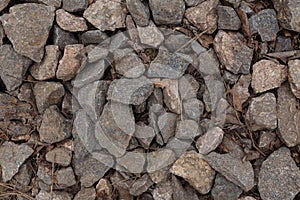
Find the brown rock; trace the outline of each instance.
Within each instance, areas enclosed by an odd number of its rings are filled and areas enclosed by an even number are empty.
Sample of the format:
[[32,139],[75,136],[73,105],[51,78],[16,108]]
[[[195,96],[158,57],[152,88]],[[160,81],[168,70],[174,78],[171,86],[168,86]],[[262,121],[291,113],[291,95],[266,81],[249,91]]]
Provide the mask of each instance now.
[[56,11],[56,21],[59,26],[64,30],[71,32],[75,32],[84,31],[88,29],[86,22],[84,18],[73,15],[69,13],[62,9],[60,9]]
[[64,188],[69,187],[75,184],[76,184],[75,176],[73,171],[72,167],[67,167],[69,168],[63,168],[56,171],[54,175],[55,175],[55,181],[59,188]]
[[202,136],[200,136],[196,142],[196,146],[200,154],[207,154],[214,150],[221,144],[223,137],[224,133],[223,130],[218,127],[215,127],[210,129]]
[[22,4],[18,4],[10,8],[10,14],[5,14],[1,17],[1,21],[7,36],[12,43],[16,51],[20,54],[28,57],[36,62],[40,62],[44,55],[44,46],[46,43],[54,18],[54,7],[50,6],[46,6],[41,4],[29,3]]
[[231,90],[233,98],[233,104],[236,110],[241,111],[243,110],[243,103],[245,103],[248,99],[250,97],[249,88],[251,81],[251,76],[250,74],[248,75],[242,75],[238,81]]
[[96,186],[96,194],[97,198],[102,199],[108,200],[112,200],[112,191],[113,191],[112,187],[110,183],[107,179],[101,178],[103,179],[100,179]]
[[56,148],[50,151],[46,154],[46,159],[47,161],[52,163],[53,162],[57,164],[65,167],[69,165],[70,165],[72,157],[72,152],[69,150],[65,148]]
[[45,80],[50,79],[55,77],[56,70],[57,68],[58,62],[60,55],[59,47],[56,45],[49,45],[45,47],[46,53],[45,51],[45,56],[41,63],[37,63],[33,65],[30,69],[30,72],[33,77],[38,80]]
[[195,7],[188,8],[185,13],[185,17],[194,25],[202,31],[207,31],[208,35],[214,32],[217,28],[218,17],[216,8],[219,2],[218,0],[208,0],[204,2],[199,4]]
[[67,45],[65,48],[63,57],[59,62],[58,68],[56,74],[57,78],[66,81],[70,80],[75,77],[75,76],[82,65],[86,59],[85,50],[84,46],[81,44],[75,44],[73,45]]
[[0,12],[9,4],[10,0],[4,0],[0,2]]
[[261,60],[253,65],[253,71],[251,85],[254,90],[255,93],[259,93],[267,91],[276,88],[280,87],[281,84],[286,80],[287,76],[287,67],[283,65],[278,64],[272,61],[266,60]]
[[194,151],[189,151],[180,157],[174,164],[171,168],[170,171],[172,173],[183,178],[193,186],[196,190],[202,194],[207,194],[210,190],[213,184],[213,181],[215,177],[215,172],[207,163],[207,162],[202,159],[201,156]]
[[297,60],[292,60],[288,62],[288,67],[289,65],[288,72],[288,76],[291,89],[294,95],[299,99],[300,99],[300,61],[299,59]]
[[84,188],[84,187],[75,195],[74,200],[95,200],[96,198],[96,192],[94,188],[93,187],[89,188]]
[[234,73],[235,74],[241,73],[246,74],[248,74],[250,70],[250,67],[253,55],[253,49],[251,49],[243,42],[244,38],[240,33],[231,32],[227,32],[220,30],[217,34],[214,40],[214,48],[218,57],[219,57],[220,61],[225,67],[228,70]]

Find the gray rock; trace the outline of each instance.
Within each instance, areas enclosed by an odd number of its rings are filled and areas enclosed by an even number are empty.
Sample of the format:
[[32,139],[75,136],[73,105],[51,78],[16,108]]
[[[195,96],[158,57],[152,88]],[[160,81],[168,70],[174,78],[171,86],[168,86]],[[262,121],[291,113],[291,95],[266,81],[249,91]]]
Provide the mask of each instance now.
[[92,187],[88,188],[83,188],[75,195],[74,200],[95,200],[96,198],[96,192],[94,188]]
[[70,12],[76,12],[85,10],[88,6],[89,1],[87,0],[63,0],[62,3],[63,3],[63,7],[62,8],[67,11]]
[[282,36],[278,36],[276,40],[275,48],[275,52],[293,51],[291,50],[293,50],[292,43],[292,42],[291,38]]
[[179,81],[179,90],[180,98],[183,100],[187,100],[192,98],[196,98],[197,97],[197,93],[199,89],[199,84],[195,78],[191,75],[190,74],[186,74],[180,78]]
[[297,60],[292,60],[288,62],[288,80],[289,78],[290,87],[293,93],[296,97],[296,98],[300,99],[300,61],[299,59]]
[[100,80],[102,81],[96,81],[85,86],[80,89],[78,93],[78,102],[92,120],[95,122],[98,120],[102,112],[105,103],[106,97],[106,93],[108,89],[110,82],[111,81],[104,81]]
[[149,22],[150,16],[150,12],[148,7],[139,0],[127,0],[126,3],[128,11],[129,11],[133,18],[135,22],[138,26],[147,26]]
[[253,55],[253,49],[250,48],[243,42],[244,38],[240,33],[230,32],[226,32],[222,30],[220,30],[217,34],[214,40],[214,49],[222,65],[224,65],[226,69],[230,71],[235,74],[242,73],[247,75],[250,71],[250,67]]
[[34,152],[33,149],[28,146],[24,144],[18,144],[18,145],[12,142],[4,142],[0,147],[0,163],[2,170],[2,178],[4,182],[11,180],[14,175],[19,171],[19,169],[26,159]]
[[30,68],[30,72],[33,77],[38,80],[42,80],[41,81],[53,78],[55,78],[55,76],[58,64],[59,58],[61,54],[61,53],[58,46],[56,45],[49,45],[45,47],[45,55],[41,63],[36,63]]
[[30,161],[29,161],[27,162],[26,162],[22,165],[21,166],[19,169],[18,173],[14,176],[14,178],[18,184],[17,185],[21,186],[21,188],[24,186],[28,186],[30,183],[32,178],[33,172],[32,167]]
[[150,110],[151,106],[156,104],[163,105],[163,93],[161,89],[159,88],[154,88],[153,92],[150,96],[147,103],[148,103],[148,110]]
[[123,78],[123,79],[114,80],[111,84],[109,88],[108,95],[107,99],[111,100],[125,104],[129,104],[138,105],[142,103],[149,97],[153,90],[153,85],[151,81],[147,78],[145,76],[141,76],[141,77],[134,79],[127,79]]
[[219,62],[217,57],[213,49],[209,49],[209,50],[202,53],[198,56],[198,60],[199,64],[197,67],[198,71],[200,72],[202,76],[209,75],[216,75],[220,74],[219,69]]
[[134,135],[138,140],[140,144],[141,144],[143,148],[148,149],[152,141],[155,136],[155,133],[153,128],[149,126],[145,126],[147,125],[140,123],[135,125],[135,131]]
[[106,0],[99,0],[89,5],[89,6],[84,12],[83,16],[93,25],[100,30],[103,31],[107,30],[114,31],[115,29],[125,27],[126,10],[125,6],[122,5],[121,0],[112,1]]
[[114,52],[115,54],[115,51],[118,51],[123,53],[123,47],[125,51],[131,48],[127,48],[129,47],[129,42],[128,44],[129,40],[128,37],[123,33],[122,32],[118,32],[118,33],[111,37],[110,43],[109,44],[109,48],[110,52]]
[[276,137],[276,134],[274,132],[268,131],[262,131],[262,132],[259,139],[258,147],[262,150],[266,151],[270,149],[270,147],[271,143],[275,141]]
[[213,184],[213,181],[215,177],[215,172],[208,164],[208,163],[201,158],[200,154],[198,154],[194,151],[189,151],[180,157],[173,165],[170,170],[170,172],[185,179],[191,185],[200,193],[203,194],[207,194],[210,190]]
[[53,163],[53,162],[57,164],[65,167],[69,165],[70,165],[72,157],[72,152],[69,150],[63,147],[59,147],[47,152],[47,153],[45,157],[48,162]]
[[50,168],[50,167],[43,165],[39,165],[38,168],[37,172],[37,176],[44,184],[51,185],[52,181],[52,174],[51,174],[52,172]]
[[76,184],[75,176],[72,168],[70,167],[66,168],[63,168],[56,171],[55,174],[56,184],[57,184],[59,188],[64,188],[72,186],[75,184]]
[[229,30],[238,30],[240,29],[242,24],[237,14],[233,8],[228,6],[219,6],[217,7],[218,19],[218,29]]
[[203,157],[205,158],[203,159],[208,162],[209,165],[225,177],[225,178],[241,188],[245,191],[249,191],[254,185],[254,172],[251,164],[249,161],[243,162],[242,160],[235,158],[232,157],[228,154],[220,154],[213,152]]
[[177,124],[175,135],[176,138],[181,139],[192,139],[192,140],[197,136],[199,135],[199,128],[198,123],[193,120],[182,120],[184,121],[179,121]]
[[86,45],[89,44],[99,44],[104,41],[108,39],[109,38],[107,34],[99,30],[89,30],[81,34],[81,39],[82,43]]
[[55,105],[60,103],[65,93],[65,90],[62,84],[55,82],[40,82],[36,83],[33,89],[34,94],[36,102],[37,107],[40,114],[41,113],[42,114],[46,108],[47,108],[51,105]]
[[162,183],[163,182],[168,181],[168,180],[170,177],[171,173],[169,172],[170,166],[168,166],[151,173],[149,173],[149,175],[152,181],[156,184]]
[[273,93],[267,93],[252,99],[246,115],[246,120],[248,124],[250,129],[254,131],[259,130],[268,129],[272,130],[277,128],[277,118],[276,103],[276,99]]
[[191,47],[194,52],[198,55],[206,51],[206,49],[202,46],[198,43],[200,42],[194,41],[191,43]]
[[151,20],[148,25],[144,27],[141,26],[137,26],[137,28],[140,40],[142,44],[148,45],[153,47],[158,48],[160,45],[164,40],[164,36],[163,34],[156,26]]
[[128,152],[123,156],[121,157],[116,159],[117,164],[119,164],[120,165],[126,169],[125,171],[127,172],[134,173],[141,173],[143,172],[146,159],[145,155],[143,153],[135,152]]
[[241,160],[245,155],[244,151],[243,150],[239,144],[231,139],[227,136],[226,135],[223,137],[222,146],[227,150],[226,152],[233,157]]
[[173,53],[178,52],[188,53],[192,52],[191,44],[189,43],[191,39],[191,38],[181,33],[176,33],[176,32],[172,34],[164,41],[164,44],[169,51]]
[[216,8],[219,2],[218,0],[208,0],[199,4],[195,7],[188,8],[185,13],[185,16],[189,22],[190,22],[195,26],[201,31],[207,31],[208,34],[212,34],[217,28],[218,17]]
[[77,88],[80,88],[88,85],[95,81],[96,81],[103,78],[104,73],[107,67],[107,65],[104,60],[100,60],[98,61],[93,63],[89,63],[85,65],[85,67],[81,70],[79,72],[76,76],[72,81],[72,85]]
[[154,104],[149,107],[149,126],[150,126],[154,129],[156,136],[156,142],[161,145],[165,144],[164,143],[161,135],[159,129],[157,122],[158,121],[158,117],[165,112],[165,110],[162,105],[163,104]]
[[213,196],[214,200],[218,200],[233,199],[238,199],[238,198],[241,194],[243,192],[240,188],[229,181],[223,176],[219,174],[217,174],[214,186],[211,192],[212,196]]
[[4,29],[7,36],[12,43],[15,50],[20,54],[30,58],[31,59],[36,62],[40,62],[44,55],[44,46],[46,43],[54,18],[54,7],[50,6],[46,6],[41,4],[29,3],[15,5],[10,8],[10,13],[2,15],[1,20]]
[[19,136],[23,136],[27,134],[31,131],[31,126],[29,125],[24,124],[21,122],[16,121],[12,121],[8,124],[7,122],[1,122],[0,121],[0,126],[2,126],[2,123],[3,123],[3,127],[7,126],[6,127],[6,134],[11,137],[13,138],[11,139],[17,138]]
[[238,81],[239,77],[239,76],[230,72],[226,70],[224,70],[224,72],[223,76],[222,76],[225,82],[232,85],[236,83]]
[[135,130],[135,122],[131,107],[127,105],[122,104],[113,102],[108,102],[104,107],[102,114],[99,120],[96,124],[95,131],[95,135],[101,147],[106,149],[113,155],[117,157],[124,155],[127,148],[130,140]]
[[163,148],[151,153],[148,153],[147,156],[147,171],[148,173],[152,173],[156,171],[160,170],[172,164],[173,164],[176,159],[175,154],[172,150],[165,148]]
[[64,81],[68,81],[74,78],[78,72],[78,71],[82,65],[86,60],[85,52],[86,53],[84,46],[81,44],[75,44],[73,45],[67,45],[64,50],[64,54],[62,58],[59,62],[58,69],[57,67],[56,77]]
[[59,200],[70,200],[72,199],[72,195],[66,192],[62,191],[53,191],[52,196],[50,192],[47,192],[43,190],[40,190],[40,191],[36,197],[36,200],[48,200],[52,198],[52,199]]
[[278,30],[279,32],[279,28],[278,24],[275,10],[271,9],[264,9],[251,17],[249,20],[250,29],[252,33],[258,33],[263,41],[274,41],[276,38]]
[[58,106],[51,106],[45,110],[40,128],[39,129],[40,140],[49,144],[51,144],[62,141],[62,140],[66,139],[71,136],[72,125],[70,121],[65,118],[59,111],[57,107]]
[[138,196],[147,191],[149,187],[153,185],[153,183],[150,178],[148,174],[146,174],[144,175],[133,183],[132,186],[131,186],[129,191],[131,195]]
[[3,40],[5,37],[5,35],[2,24],[0,21],[0,45],[3,45]]
[[84,18],[76,16],[67,12],[63,9],[58,9],[56,12],[56,21],[59,26],[64,30],[71,32],[76,32],[85,31],[89,28],[88,27]]
[[171,150],[175,153],[176,157],[177,158],[178,158],[182,155],[188,150],[195,150],[192,145],[193,140],[189,139],[183,140],[185,139],[179,139],[176,137],[172,137],[174,138],[170,138],[166,146],[166,148],[167,148]]
[[109,50],[106,48],[99,45],[97,46],[90,51],[88,53],[88,60],[89,64],[96,62],[97,61],[102,62],[104,62],[100,60],[104,59],[102,60],[106,59],[109,53]]
[[40,2],[50,6],[54,6],[55,8],[59,8],[61,5],[61,1],[63,0],[38,0],[38,2]]
[[177,117],[177,115],[173,113],[169,112],[165,112],[165,113],[159,116],[157,124],[163,139],[164,143],[167,143],[170,137],[174,136],[175,132]]
[[172,176],[172,183],[173,199],[176,200],[188,199],[191,200],[199,200],[199,198],[197,194],[197,191],[193,188],[188,185],[184,187],[182,185],[180,181],[174,176]]
[[220,81],[220,78],[213,76],[206,76],[204,77],[205,83],[205,87],[206,85],[205,91],[203,95],[203,101],[205,105],[205,107],[208,112],[216,110],[218,103],[223,96],[225,92],[224,82]]
[[152,61],[148,70],[147,76],[149,77],[156,78],[162,78],[177,79],[181,77],[189,64],[190,63],[183,58],[183,57],[178,54],[171,53],[168,51],[164,49],[159,49],[159,51],[157,57]]
[[26,72],[31,62],[28,58],[22,56],[15,52],[11,45],[2,45],[4,46],[0,46],[0,64],[1,62],[0,69],[0,75],[1,79],[6,87],[7,90],[10,91],[17,89],[22,83],[23,80]]
[[192,99],[185,100],[182,105],[183,107],[183,116],[189,119],[195,120],[197,122],[199,121],[201,116],[202,116],[204,109],[204,105],[201,100],[200,100],[196,98],[190,98]]
[[153,195],[153,199],[155,200],[159,200],[163,199],[166,200],[170,200],[174,199],[172,197],[173,193],[172,188],[172,183],[170,181],[166,181],[166,182],[161,183],[157,185],[155,189],[154,189],[152,193]]
[[183,0],[164,1],[154,0],[150,0],[149,3],[153,18],[156,24],[163,25],[171,25],[180,24],[182,20],[185,10],[185,4]]
[[122,75],[127,78],[137,78],[143,75],[145,71],[145,67],[140,58],[134,53],[130,53],[125,56],[115,61],[115,66],[116,72]]
[[288,0],[284,1],[276,0],[272,0],[274,7],[277,12],[277,17],[280,24],[283,28],[298,32],[300,31],[300,27],[299,22],[298,20],[300,15],[299,8],[299,2],[296,0]]
[[300,112],[297,108],[298,102],[297,104],[297,100],[293,95],[290,89],[287,84],[285,84],[278,89],[278,103],[277,107],[278,117],[278,128],[279,132],[278,133],[281,140],[289,147],[293,147],[300,143],[300,139],[300,122],[299,124],[300,116]]
[[189,6],[197,6],[198,4],[203,2],[205,0],[185,0],[186,5]]
[[78,44],[78,40],[76,36],[74,34],[63,30],[56,25],[53,26],[53,31],[52,36],[53,44],[58,45],[61,51],[62,50],[64,49],[66,45]]
[[300,190],[300,183],[299,179],[300,177],[300,173],[299,169],[291,156],[291,153],[289,149],[285,147],[283,147],[278,150],[274,151],[262,164],[259,175],[258,187],[262,200],[269,199],[267,200],[284,199],[294,199],[297,194]]
[[224,133],[223,130],[218,127],[212,127],[214,128],[210,128],[204,135],[200,136],[196,142],[196,146],[200,154],[207,154],[216,149],[221,143],[222,142]]
[[3,0],[2,2],[1,0],[0,7],[0,12],[4,9],[5,9],[7,5],[8,5],[11,0]]

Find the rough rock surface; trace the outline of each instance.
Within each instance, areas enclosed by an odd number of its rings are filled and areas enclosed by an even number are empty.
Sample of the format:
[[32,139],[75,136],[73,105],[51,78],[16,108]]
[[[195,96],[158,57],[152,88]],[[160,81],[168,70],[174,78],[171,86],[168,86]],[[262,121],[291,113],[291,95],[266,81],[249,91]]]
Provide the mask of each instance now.
[[63,3],[62,7],[63,9],[69,12],[76,12],[81,11],[87,8],[88,6],[89,0],[62,0],[62,5]]
[[273,93],[267,93],[253,99],[250,103],[249,108],[246,115],[246,119],[249,126],[253,131],[267,129],[272,130],[276,128],[277,128],[277,118],[276,103],[276,99]]
[[53,37],[52,39],[54,44],[59,46],[59,49],[62,50],[64,49],[66,45],[77,44],[78,44],[78,39],[74,34],[74,33],[69,32],[62,30],[59,26],[55,25],[53,27]]
[[150,14],[149,8],[139,0],[127,0],[126,3],[128,11],[131,13],[132,17],[138,26],[146,26],[149,24]]
[[90,187],[92,188],[83,188],[75,195],[74,200],[95,200],[96,196],[96,192],[94,188]]
[[210,166],[221,174],[228,180],[240,187],[245,191],[249,191],[254,185],[254,172],[251,164],[249,161],[243,162],[242,160],[235,158],[231,157],[231,155],[227,154],[220,154],[213,152],[204,157],[204,160],[207,161]]
[[284,199],[294,199],[297,194],[300,190],[300,182],[299,180],[300,176],[300,172],[296,164],[291,156],[290,150],[285,147],[281,147],[281,148],[273,152],[262,164],[259,175],[258,187],[262,200],[269,199],[267,200]]
[[3,0],[2,2],[1,0],[0,7],[0,11],[1,11],[8,5],[11,0]]
[[176,130],[175,134],[176,138],[183,139],[192,139],[192,140],[197,136],[199,135],[199,127],[197,123],[193,120],[182,120],[184,121],[180,121],[177,123]]
[[84,18],[80,17],[74,15],[69,13],[62,9],[60,9],[56,11],[56,21],[59,26],[64,30],[71,32],[77,32],[84,31],[88,29],[88,27]]
[[215,178],[215,171],[209,166],[207,162],[202,159],[201,156],[194,151],[190,151],[181,156],[173,165],[170,170],[170,172],[185,179],[188,182],[199,192],[202,194],[205,194],[209,192],[212,186],[214,178]]
[[164,36],[163,34],[156,26],[151,20],[148,25],[144,27],[138,26],[137,27],[138,32],[141,43],[147,45],[157,48],[164,40]]
[[155,0],[149,0],[149,4],[155,23],[161,25],[171,25],[180,24],[182,20],[185,10],[185,4],[183,0],[174,0],[170,1],[170,0],[165,1]]
[[83,15],[87,20],[88,21],[97,28],[102,31],[108,30],[113,31],[117,28],[120,28],[125,27],[126,10],[125,6],[122,5],[121,0],[109,1],[111,0],[98,0],[92,4],[85,10]]
[[0,46],[0,64],[1,62],[0,69],[0,75],[1,79],[6,87],[7,90],[10,91],[17,89],[22,83],[25,74],[31,62],[28,58],[22,56],[15,52],[11,45],[2,45],[4,46]]
[[278,103],[277,107],[278,117],[278,124],[279,136],[282,140],[288,147],[292,147],[297,145],[298,143],[299,145],[300,137],[300,122],[299,124],[300,116],[300,112],[297,108],[297,101],[295,97],[293,95],[288,85],[286,84],[281,86],[278,90]]
[[4,142],[0,147],[0,163],[2,170],[2,178],[4,182],[11,180],[13,176],[17,173],[19,169],[24,162],[34,151],[28,146],[24,144],[22,144],[18,145],[12,142]]
[[56,200],[71,200],[72,198],[71,194],[68,193],[63,191],[54,191],[52,195],[50,194],[52,193],[42,190],[37,194],[36,199],[37,200],[47,200],[52,198]]
[[267,91],[271,89],[278,88],[287,78],[287,67],[283,65],[275,63],[275,62],[267,60],[261,60],[253,65],[253,71],[251,85],[254,90],[255,93],[259,93]]
[[214,128],[209,129],[204,135],[200,136],[196,142],[196,146],[200,154],[207,154],[214,150],[219,146],[222,141],[224,133],[223,130],[218,127],[214,127]]
[[52,163],[53,162],[57,164],[65,167],[69,165],[70,165],[72,157],[72,152],[69,150],[63,147],[61,148],[56,148],[50,151],[46,154],[46,159],[47,161]]
[[294,95],[299,99],[300,99],[300,61],[299,59],[297,60],[292,60],[288,62],[288,76],[291,89]]
[[217,7],[218,19],[218,29],[229,30],[239,30],[241,27],[241,23],[240,19],[234,9],[228,6],[219,6]]
[[22,4],[16,5],[10,8],[10,14],[5,14],[1,17],[1,21],[6,34],[9,39],[12,43],[14,48],[18,53],[27,57],[36,62],[40,62],[44,55],[44,46],[46,43],[54,18],[54,7],[40,4],[30,3]]
[[243,109],[243,103],[245,103],[248,99],[250,97],[249,88],[251,81],[251,75],[241,75],[237,83],[233,86],[232,90],[233,102],[234,107],[239,111],[242,111]]
[[137,78],[141,76],[145,71],[145,67],[141,60],[137,55],[133,53],[130,53],[125,56],[115,61],[115,64],[116,72],[122,75],[127,78]]
[[228,70],[235,74],[242,73],[247,75],[250,71],[250,65],[252,60],[253,54],[253,49],[249,48],[243,41],[244,40],[243,36],[239,33],[230,32],[226,32],[222,30],[220,30],[217,34],[214,40],[214,47],[217,55],[220,60],[220,61],[226,68]]

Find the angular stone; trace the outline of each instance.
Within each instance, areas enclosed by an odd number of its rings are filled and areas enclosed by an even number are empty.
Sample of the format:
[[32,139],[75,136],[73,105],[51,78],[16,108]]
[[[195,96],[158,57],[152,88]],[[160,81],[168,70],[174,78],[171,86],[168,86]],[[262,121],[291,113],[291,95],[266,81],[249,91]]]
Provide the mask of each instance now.
[[268,129],[272,130],[277,128],[277,118],[276,103],[276,99],[273,93],[267,93],[252,99],[246,115],[246,120],[251,130],[255,131],[259,130]]
[[132,186],[131,186],[129,191],[131,195],[138,196],[147,191],[149,187],[153,185],[153,183],[150,178],[148,174],[146,174],[144,175],[132,184]]
[[186,5],[189,6],[197,6],[198,4],[203,2],[204,1],[206,0],[185,0]]
[[155,136],[155,133],[153,128],[149,126],[144,125],[139,123],[140,124],[136,124],[135,128],[135,132],[134,135],[138,140],[140,144],[141,144],[143,148],[148,149],[152,141]]
[[62,141],[63,140],[68,138],[71,134],[72,127],[71,122],[64,117],[59,111],[57,107],[58,106],[52,106],[45,110],[40,128],[39,129],[40,140],[49,144],[51,144]]
[[207,194],[210,190],[213,184],[213,181],[215,177],[215,171],[201,158],[200,154],[198,154],[194,151],[189,151],[180,157],[173,165],[170,170],[170,172],[185,179],[191,185],[200,193],[203,194]]
[[40,62],[44,55],[44,46],[46,43],[54,18],[54,7],[40,4],[30,3],[25,3],[16,5],[10,8],[10,14],[5,14],[1,17],[1,21],[6,34],[9,39],[12,43],[14,48],[18,53],[27,57],[36,62]]
[[253,55],[253,49],[249,48],[243,41],[244,41],[244,37],[239,33],[231,32],[226,32],[222,30],[220,30],[217,34],[214,40],[214,49],[220,61],[225,67],[228,70],[235,74],[242,73],[247,75],[250,71],[250,67]]
[[276,0],[272,0],[274,7],[277,12],[277,17],[280,24],[283,28],[291,30],[298,32],[300,32],[300,27],[299,20],[300,14],[299,9],[299,2],[296,0],[288,0],[284,1]]
[[300,122],[299,124],[300,116],[300,112],[298,108],[297,110],[297,104],[298,106],[297,100],[293,95],[290,89],[287,84],[281,86],[278,90],[278,103],[277,107],[278,117],[278,128],[279,132],[278,133],[281,140],[289,147],[293,147],[300,143],[300,139]]
[[299,59],[297,60],[292,60],[288,62],[288,76],[291,89],[293,93],[296,97],[296,98],[300,99],[300,61]]
[[166,148],[170,149],[171,150],[175,153],[176,157],[177,158],[178,158],[182,155],[188,150],[195,150],[192,145],[193,140],[189,139],[186,140],[177,138],[178,137],[173,137],[171,138],[170,138],[166,146]]
[[251,164],[249,161],[243,162],[242,160],[235,158],[232,157],[228,154],[220,154],[213,152],[204,157],[204,160],[207,161],[209,165],[225,177],[225,178],[241,188],[245,191],[249,191],[254,185],[254,172]]
[[277,199],[294,199],[297,194],[300,190],[300,172],[295,162],[291,156],[291,153],[289,149],[285,147],[283,147],[278,150],[274,151],[262,164],[260,169],[258,185],[258,188],[262,199],[274,200]]
[[11,0],[4,0],[0,2],[0,12],[8,5]]
[[149,8],[145,5],[139,0],[130,0],[126,1],[127,8],[135,22],[138,26],[147,26],[149,22],[150,17],[150,13]]
[[102,114],[99,120],[96,124],[95,131],[95,135],[101,147],[106,149],[113,155],[117,157],[124,155],[127,148],[130,140],[135,130],[135,122],[131,107],[127,105],[112,102],[108,102],[104,107]]
[[189,64],[189,62],[187,61],[179,54],[170,53],[170,52],[164,49],[159,49],[159,51],[157,57],[152,61],[148,70],[147,75],[148,77],[157,78],[162,78],[177,79],[181,77],[184,73],[186,69]]
[[182,104],[183,110],[183,116],[189,119],[195,120],[197,122],[199,121],[201,116],[202,116],[204,109],[204,104],[199,99],[195,98],[193,98],[183,101],[183,106]]
[[74,33],[71,33],[63,30],[56,25],[53,26],[53,31],[52,36],[53,44],[58,45],[60,50],[62,50],[64,49],[66,45],[77,44],[78,44],[78,40]]
[[87,31],[81,34],[81,39],[82,43],[86,45],[89,44],[99,44],[104,41],[108,39],[108,35],[105,33],[99,30],[90,30],[88,31]]
[[180,98],[183,100],[187,100],[192,98],[196,98],[197,97],[197,93],[200,87],[198,82],[197,81],[193,76],[189,74],[185,74],[184,76],[179,79],[179,88]]
[[173,199],[172,196],[173,195],[172,186],[170,181],[166,181],[166,182],[161,183],[157,185],[155,189],[154,189],[152,193],[153,195],[153,199],[156,200],[160,200],[162,199],[167,200],[171,200]]
[[123,156],[121,157],[116,159],[117,164],[118,164],[125,168],[126,170],[126,172],[135,173],[141,173],[143,172],[146,159],[144,154],[143,153],[135,152],[128,152]]
[[204,135],[200,136],[196,142],[196,146],[200,154],[207,154],[214,150],[221,144],[223,137],[224,133],[223,130],[218,127],[212,127],[214,128],[210,128]]
[[237,14],[233,8],[228,6],[219,6],[217,7],[218,19],[218,29],[229,30],[238,30],[240,29],[242,24]]
[[182,20],[185,10],[185,4],[183,0],[164,1],[156,0],[149,0],[149,4],[155,23],[161,25],[173,25],[180,24]]
[[107,179],[103,178],[101,179],[100,179],[96,186],[96,194],[97,198],[103,199],[112,200],[113,190],[111,183]]
[[62,84],[55,82],[40,82],[36,83],[33,89],[34,94],[36,102],[37,107],[40,114],[41,113],[42,114],[46,108],[47,108],[51,105],[55,105],[60,103],[65,93],[65,90]]
[[95,200],[96,198],[96,192],[94,188],[92,187],[88,188],[83,188],[75,195],[74,200]]
[[205,105],[205,107],[208,112],[216,110],[217,107],[220,100],[223,96],[225,92],[224,82],[220,81],[220,78],[213,76],[206,76],[204,77],[205,83],[205,90],[203,96],[203,101]]
[[60,9],[56,11],[56,21],[59,26],[64,30],[71,32],[87,31],[88,27],[84,18],[76,16],[67,12],[63,9]]
[[77,12],[85,10],[88,6],[88,0],[63,0],[62,3],[63,1],[63,6],[62,8],[67,11],[70,12]]
[[147,156],[147,171],[148,173],[152,173],[162,169],[172,164],[173,164],[176,159],[175,153],[171,150],[166,148],[163,148],[151,153],[148,153]]
[[163,139],[164,143],[167,143],[170,137],[174,136],[175,132],[177,116],[176,114],[168,112],[165,112],[165,113],[161,115],[158,117],[158,121],[157,123],[161,134]]
[[115,66],[116,72],[122,75],[127,78],[137,78],[143,75],[145,71],[145,67],[140,58],[134,53],[130,53],[125,56],[115,61]]
[[7,142],[6,140],[0,147],[0,163],[2,170],[2,178],[4,182],[11,180],[14,175],[19,171],[19,169],[26,159],[34,152],[33,149],[28,146],[24,144],[16,144],[12,142]]
[[184,187],[183,186],[179,180],[174,176],[172,176],[172,184],[173,190],[172,188],[173,194],[173,200],[180,200],[184,199],[195,200],[199,200],[199,198],[197,194],[197,191],[193,188],[191,186],[187,185]]
[[278,36],[276,40],[275,48],[275,52],[293,51],[291,50],[293,50],[291,38],[282,36]]
[[220,74],[219,67],[219,62],[217,57],[213,49],[209,49],[209,50],[202,53],[198,56],[198,60],[199,64],[197,67],[198,71],[200,72],[202,76],[209,75],[216,75]]
[[134,79],[127,79],[123,78],[123,79],[114,80],[111,84],[109,88],[108,95],[107,99],[118,102],[125,104],[129,104],[138,105],[144,102],[151,94],[153,90],[153,85],[151,81],[147,78],[145,76],[141,76],[141,77]]
[[173,53],[177,52],[188,53],[192,52],[192,49],[190,43],[191,38],[181,33],[180,33],[175,32],[168,36],[164,42],[165,47],[171,52]]
[[68,193],[63,191],[53,191],[52,194],[52,196],[50,192],[43,191],[45,190],[39,190],[41,191],[37,194],[36,199],[37,200],[48,200],[52,198],[54,200],[54,199],[57,200],[71,200],[72,198],[71,194]]
[[76,182],[74,173],[72,168],[70,167],[66,168],[63,168],[56,171],[55,174],[56,183],[59,187],[60,188],[64,188],[69,187],[75,184]]
[[114,31],[115,29],[125,27],[126,9],[124,5],[123,7],[121,0],[112,1],[108,0],[97,0],[97,1],[90,5],[84,12],[83,16],[93,25],[100,30],[103,31],[107,30]]
[[58,46],[56,45],[49,45],[45,47],[45,51],[46,50],[44,58],[41,63],[36,63],[30,68],[30,72],[31,74],[35,79],[43,81],[44,80],[55,78],[55,76],[58,64],[58,61],[61,53]]
[[25,162],[19,169],[19,171],[14,177],[14,178],[17,182],[18,184],[16,185],[20,185],[22,189],[22,186],[28,186],[30,183],[32,178],[33,172],[32,167],[30,161],[27,161],[29,162]]
[[183,139],[192,139],[192,140],[197,136],[199,135],[199,128],[198,123],[193,120],[182,120],[184,121],[179,121],[177,124],[175,135],[176,138]]
[[50,6],[54,6],[55,8],[59,8],[61,5],[61,1],[63,0],[38,0],[38,2],[40,2]]
[[17,89],[22,83],[23,80],[26,72],[31,62],[28,58],[22,56],[15,52],[11,45],[2,45],[4,46],[0,46],[0,64],[1,62],[0,69],[0,75],[1,79],[6,87],[7,90],[10,91]]
[[238,80],[239,78],[239,76],[232,73],[226,70],[225,69],[223,76],[222,76],[225,82],[231,85],[235,84]]
[[58,68],[56,73],[56,77],[64,81],[68,81],[74,78],[80,68],[85,61],[86,59],[84,46],[81,44],[76,44],[74,45],[67,45],[64,50],[64,54],[62,58],[59,62]]
[[253,65],[253,69],[252,80],[251,85],[254,90],[255,93],[259,93],[267,91],[271,89],[278,88],[287,78],[287,67],[283,65],[278,64],[272,61],[266,60],[261,60]]
[[168,181],[169,178],[171,173],[169,172],[170,166],[168,166],[151,173],[149,173],[149,175],[152,181],[156,184],[162,183],[163,182]]
[[241,75],[238,81],[233,87],[231,91],[233,100],[233,104],[236,110],[241,111],[243,110],[243,103],[245,103],[248,99],[250,97],[249,88],[251,81],[251,76],[250,74],[248,75]]
[[185,13],[185,16],[188,20],[190,22],[195,26],[201,31],[207,31],[208,34],[212,34],[217,28],[218,17],[216,8],[219,2],[218,0],[208,0],[199,4],[195,7],[188,8]]
[[243,192],[240,188],[229,181],[223,176],[219,174],[217,174],[214,186],[211,192],[212,196],[213,196],[214,200],[218,200],[233,199],[238,199],[238,198],[241,194]]
[[70,165],[72,157],[72,152],[69,150],[65,148],[61,147],[62,148],[56,148],[48,152],[45,157],[48,162],[53,163],[53,162],[57,164],[65,167],[69,165]]
[[163,34],[156,26],[151,20],[148,25],[144,27],[140,26],[137,26],[137,28],[140,40],[142,44],[145,44],[153,47],[158,48],[160,45],[164,40],[164,36]]
[[270,149],[270,146],[273,141],[275,141],[276,137],[276,134],[274,132],[268,131],[262,131],[261,135],[260,135],[258,147],[262,150],[265,151]]
[[3,27],[1,21],[0,23],[0,45],[3,45],[3,40],[5,37],[5,35]]

